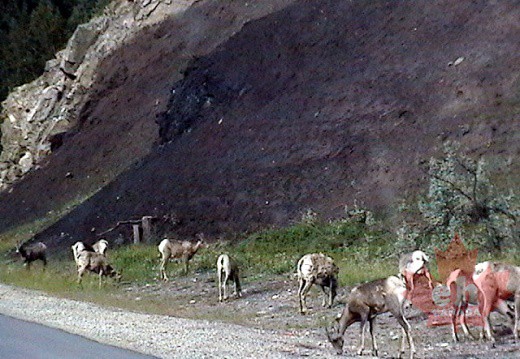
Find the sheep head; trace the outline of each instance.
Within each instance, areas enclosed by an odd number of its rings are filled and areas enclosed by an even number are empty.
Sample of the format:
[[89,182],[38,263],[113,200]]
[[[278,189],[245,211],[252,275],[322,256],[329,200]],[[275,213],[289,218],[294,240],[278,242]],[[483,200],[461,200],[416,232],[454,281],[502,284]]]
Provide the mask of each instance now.
[[343,353],[343,349],[344,341],[343,335],[340,334],[338,329],[334,326],[330,331],[326,326],[325,330],[329,341],[332,345],[336,351],[337,354],[340,355]]

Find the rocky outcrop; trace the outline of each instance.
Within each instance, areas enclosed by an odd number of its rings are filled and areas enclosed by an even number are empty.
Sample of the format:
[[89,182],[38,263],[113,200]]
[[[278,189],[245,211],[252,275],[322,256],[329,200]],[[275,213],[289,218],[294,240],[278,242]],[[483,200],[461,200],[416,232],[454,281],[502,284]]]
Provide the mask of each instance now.
[[2,151],[0,155],[0,190],[3,190],[26,173],[36,168],[49,153],[60,146],[62,134],[76,126],[84,105],[89,99],[89,89],[96,79],[98,64],[107,56],[127,42],[142,28],[159,22],[189,7],[195,0],[174,1],[170,0],[137,0],[135,1],[115,1],[107,7],[102,15],[85,24],[79,26],[69,41],[65,49],[57,53],[55,58],[47,62],[44,74],[34,81],[14,89],[2,104],[1,124],[2,140],[1,138]]

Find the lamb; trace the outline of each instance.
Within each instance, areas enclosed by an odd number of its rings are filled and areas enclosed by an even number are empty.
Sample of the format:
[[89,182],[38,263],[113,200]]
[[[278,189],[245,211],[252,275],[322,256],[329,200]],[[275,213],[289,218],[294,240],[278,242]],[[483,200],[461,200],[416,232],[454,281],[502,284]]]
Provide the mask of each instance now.
[[46,250],[47,246],[41,242],[37,242],[32,244],[22,243],[24,244],[18,243],[16,247],[16,253],[20,254],[24,261],[24,265],[26,265],[27,269],[30,269],[30,263],[40,259],[43,263],[44,269],[47,264]]
[[406,286],[402,279],[395,276],[390,277],[373,281],[359,285],[353,288],[347,300],[347,303],[341,315],[338,319],[339,325],[335,333],[326,329],[328,339],[336,350],[338,354],[342,354],[344,342],[344,333],[349,326],[356,322],[360,322],[361,332],[361,344],[357,352],[358,355],[362,355],[364,348],[366,325],[369,324],[372,341],[372,355],[378,356],[378,349],[374,333],[374,322],[377,315],[387,312],[389,312],[395,317],[402,328],[403,335],[399,357],[404,353],[405,340],[405,336],[410,347],[410,358],[413,358],[416,351],[411,333],[411,327],[403,313],[403,307],[405,302]]
[[[332,305],[337,293],[337,276],[339,272],[339,269],[334,262],[333,259],[321,253],[305,254],[297,263],[297,273],[299,284],[298,294],[300,309],[300,313],[303,314],[307,312],[306,301],[306,296],[311,287],[315,283],[320,285],[324,294],[323,303],[323,307],[327,306],[326,300],[328,296],[328,307],[330,308]],[[328,295],[325,287],[329,288]]]
[[118,282],[121,278],[121,274],[115,271],[115,269],[108,263],[108,259],[103,255],[99,253],[85,250],[79,252],[77,260],[78,268],[78,284],[81,284],[82,278],[85,272],[90,271],[99,274],[99,286],[101,289],[102,281],[102,276],[114,277]]
[[168,239],[165,239],[161,241],[158,247],[161,257],[160,271],[159,276],[165,281],[169,280],[166,274],[166,268],[169,258],[178,258],[182,259],[185,265],[185,274],[187,274],[189,269],[189,262],[197,252],[200,248],[204,246],[204,242],[202,238],[199,238],[199,240],[196,244],[189,241],[176,241]]
[[510,314],[508,304],[504,301],[513,299],[515,308],[513,331],[515,341],[518,340],[520,312],[520,267],[503,263],[489,262],[483,262],[476,265],[473,276],[473,280],[481,293],[479,300],[479,309],[484,326],[481,334],[494,343],[495,340],[492,334],[489,319],[490,311],[495,310],[506,316]]
[[429,259],[428,257],[423,251],[417,250],[413,252],[401,255],[399,262],[399,271],[400,275],[404,278],[407,288],[409,291],[408,299],[411,299],[411,294],[415,288],[414,281],[414,275],[424,275],[428,280],[429,285],[430,289],[433,289],[433,280],[427,266]]
[[241,288],[239,276],[239,270],[238,266],[235,261],[230,258],[228,254],[223,254],[218,257],[217,262],[217,269],[219,292],[219,301],[221,302],[227,299],[227,281],[230,280],[235,283],[235,291],[234,295],[237,297],[242,297]]

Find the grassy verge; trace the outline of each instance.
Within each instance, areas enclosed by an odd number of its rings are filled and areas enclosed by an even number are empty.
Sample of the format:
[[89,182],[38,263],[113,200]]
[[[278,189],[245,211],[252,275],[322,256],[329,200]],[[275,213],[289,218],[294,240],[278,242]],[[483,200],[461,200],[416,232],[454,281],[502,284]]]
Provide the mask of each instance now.
[[[252,234],[239,243],[215,243],[200,251],[190,262],[190,269],[202,273],[214,273],[216,259],[220,253],[230,253],[239,263],[242,269],[242,275],[247,277],[249,282],[264,281],[271,277],[294,273],[297,261],[304,254],[314,252],[322,252],[333,257],[340,268],[339,282],[341,286],[350,286],[366,281],[391,275],[397,272],[397,255],[393,247],[393,235],[387,232],[370,228],[363,224],[345,220],[323,223],[314,221],[297,224],[283,229],[267,230]],[[139,293],[137,299],[135,293],[129,293],[129,288],[137,286],[144,287],[158,283],[159,254],[155,245],[134,245],[110,250],[109,257],[115,268],[123,269],[123,285],[106,285],[99,288],[97,276],[85,276],[81,287],[76,282],[76,268],[71,256],[63,258],[51,258],[45,271],[41,271],[39,262],[32,264],[33,268],[29,271],[22,267],[21,261],[2,263],[0,273],[0,282],[17,286],[39,290],[58,296],[89,301],[104,305],[109,305],[137,311],[160,314],[172,314],[170,306],[159,299],[153,293]],[[478,260],[498,259],[517,264],[519,260],[506,255],[495,257],[482,253]],[[167,268],[173,278],[182,275],[183,266],[172,264]],[[432,274],[436,274],[436,264],[431,263]]]

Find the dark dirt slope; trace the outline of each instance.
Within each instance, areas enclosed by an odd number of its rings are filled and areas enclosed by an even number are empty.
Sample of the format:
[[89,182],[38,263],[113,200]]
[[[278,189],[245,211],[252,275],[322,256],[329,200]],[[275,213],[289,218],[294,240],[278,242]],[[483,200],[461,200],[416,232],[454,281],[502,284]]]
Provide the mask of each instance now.
[[[399,199],[417,192],[424,178],[418,164],[437,151],[445,139],[461,140],[471,154],[485,154],[511,184],[518,183],[518,165],[513,160],[519,152],[520,100],[520,1],[501,2],[491,5],[487,2],[300,1],[249,24],[210,54],[193,60],[183,80],[175,83],[162,65],[169,53],[155,59],[157,66],[141,67],[117,89],[117,98],[126,98],[128,102],[117,107],[108,102],[115,92],[109,86],[97,91],[104,96],[85,114],[90,130],[78,132],[72,141],[88,141],[98,134],[95,118],[121,117],[117,109],[147,116],[144,135],[135,141],[148,150],[153,138],[162,144],[64,219],[41,234],[40,238],[48,238],[62,232],[71,234],[71,241],[87,235],[93,226],[100,232],[118,221],[148,214],[159,216],[174,214],[182,221],[176,231],[188,235],[201,231],[213,234],[253,229],[268,225],[285,225],[300,217],[302,209],[312,208],[326,217],[342,215],[344,204],[351,204],[356,200],[375,210],[392,214]],[[139,83],[152,76],[156,84],[148,89],[174,88],[165,113],[145,108],[151,101],[134,106],[134,98],[142,95]],[[94,145],[111,159],[125,156],[129,143],[100,141]],[[69,164],[45,169],[60,176],[76,161],[69,157]],[[125,64],[128,69],[139,67],[138,56],[127,56]],[[111,168],[109,160],[95,162],[101,174]],[[175,30],[174,24],[164,24],[157,38]],[[159,126],[157,139],[151,135],[156,113]],[[78,150],[74,155],[89,162],[89,156]],[[448,66],[460,57],[465,58],[457,65]],[[137,54],[136,48],[123,50]],[[119,126],[119,136],[126,136]]]
[[183,71],[194,58],[208,53],[242,27],[243,23],[291,3],[291,0],[272,0],[254,7],[245,7],[246,0],[223,4],[219,1],[200,1],[194,6],[163,24],[144,28],[139,37],[104,60],[98,70],[97,84],[89,90],[89,98],[81,112],[80,125],[66,136],[63,145],[49,157],[40,170],[30,173],[10,191],[0,194],[0,231],[24,222],[29,222],[56,211],[82,202],[92,193],[107,185],[120,173],[148,153],[158,141],[158,127],[155,121],[156,115],[165,109],[172,85],[183,77]]

